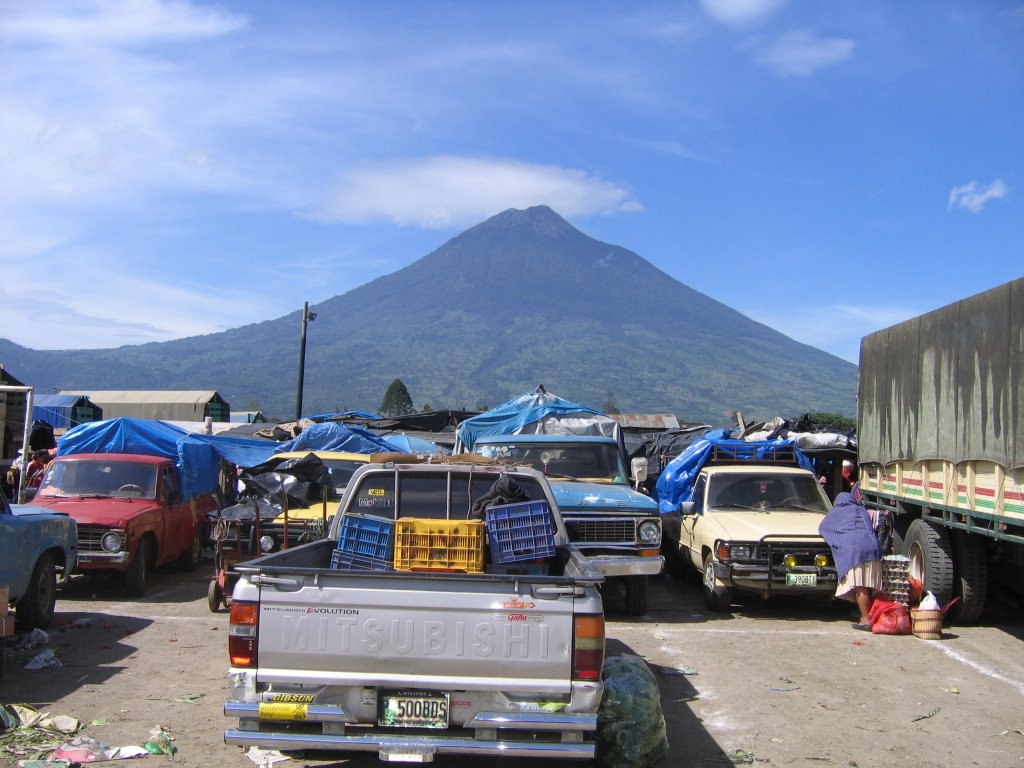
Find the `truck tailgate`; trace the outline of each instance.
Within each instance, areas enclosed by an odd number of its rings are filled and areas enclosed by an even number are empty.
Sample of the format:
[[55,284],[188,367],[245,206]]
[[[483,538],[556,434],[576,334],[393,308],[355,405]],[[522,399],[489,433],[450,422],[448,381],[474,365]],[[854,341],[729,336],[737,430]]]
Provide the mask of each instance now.
[[446,574],[412,574],[321,571],[252,577],[260,584],[257,679],[261,683],[415,686],[426,682],[424,659],[429,658],[430,681],[443,680],[456,689],[564,693],[570,691],[574,624],[573,601],[582,590],[561,577],[520,578]]

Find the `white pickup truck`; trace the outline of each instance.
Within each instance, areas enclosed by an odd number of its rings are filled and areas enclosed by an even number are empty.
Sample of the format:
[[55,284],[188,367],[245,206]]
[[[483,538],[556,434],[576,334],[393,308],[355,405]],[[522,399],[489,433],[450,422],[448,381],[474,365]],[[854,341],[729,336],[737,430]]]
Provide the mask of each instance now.
[[[375,750],[384,761],[428,762],[437,754],[528,756],[564,759],[593,759],[598,711],[603,692],[604,622],[599,586],[603,577],[569,540],[545,475],[530,468],[487,465],[369,463],[353,474],[327,538],[242,563],[231,603],[229,643],[231,693],[223,712],[240,723],[224,732],[226,744],[288,750]],[[402,570],[336,570],[329,567],[346,515],[363,513],[398,521],[404,518],[466,520],[499,480],[516,482],[532,500],[548,502],[553,516],[555,552],[544,575],[516,573],[421,572]]]

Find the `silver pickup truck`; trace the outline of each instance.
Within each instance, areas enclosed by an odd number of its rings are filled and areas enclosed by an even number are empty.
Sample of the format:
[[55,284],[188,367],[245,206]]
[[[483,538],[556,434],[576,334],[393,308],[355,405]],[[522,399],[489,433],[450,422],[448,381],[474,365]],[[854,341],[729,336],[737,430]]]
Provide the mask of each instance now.
[[[226,744],[288,750],[375,750],[384,761],[427,762],[437,754],[528,756],[567,759],[593,759],[598,711],[603,692],[604,622],[599,586],[603,577],[569,540],[545,475],[530,468],[466,464],[371,463],[359,469],[350,480],[327,538],[237,565],[240,577],[232,596],[229,633],[230,695],[223,712],[240,722],[225,732]],[[554,551],[542,570],[533,564],[491,572],[446,572],[433,569],[401,570],[397,548],[393,569],[371,564],[369,570],[330,569],[345,519],[365,513],[399,523],[469,521],[499,483],[515,482],[534,501],[547,503],[552,514]]]

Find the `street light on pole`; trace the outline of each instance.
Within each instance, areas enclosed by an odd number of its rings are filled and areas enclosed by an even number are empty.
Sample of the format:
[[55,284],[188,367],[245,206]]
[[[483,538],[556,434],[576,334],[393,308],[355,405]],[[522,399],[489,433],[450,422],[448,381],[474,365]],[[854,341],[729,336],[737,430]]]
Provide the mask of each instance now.
[[295,413],[295,420],[301,419],[302,415],[302,410],[304,379],[304,371],[306,340],[307,324],[315,320],[317,313],[308,311],[308,302],[304,302],[301,319],[301,326],[297,389]]

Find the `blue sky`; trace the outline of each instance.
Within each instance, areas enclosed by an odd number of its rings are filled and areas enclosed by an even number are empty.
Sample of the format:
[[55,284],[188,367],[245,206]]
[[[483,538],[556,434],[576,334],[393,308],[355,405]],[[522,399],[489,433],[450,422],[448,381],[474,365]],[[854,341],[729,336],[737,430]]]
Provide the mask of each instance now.
[[482,3],[94,0],[0,3],[0,336],[34,349],[113,347],[215,332],[286,315],[404,267],[467,228],[507,208],[547,204],[591,237],[629,248],[685,284],[806,343],[855,362],[861,335],[1024,275],[1024,1],[698,0],[671,3],[551,2]]

